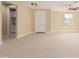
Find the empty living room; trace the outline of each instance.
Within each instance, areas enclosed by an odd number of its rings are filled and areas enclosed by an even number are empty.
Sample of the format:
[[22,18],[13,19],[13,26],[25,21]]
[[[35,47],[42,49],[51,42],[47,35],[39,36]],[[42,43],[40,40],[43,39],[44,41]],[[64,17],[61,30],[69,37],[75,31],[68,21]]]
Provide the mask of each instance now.
[[74,0],[72,1],[68,0],[66,1],[62,0],[43,1],[39,0],[33,1],[26,0],[28,1],[8,1],[10,0],[2,1],[4,0],[0,1],[0,58],[79,58],[79,1]]

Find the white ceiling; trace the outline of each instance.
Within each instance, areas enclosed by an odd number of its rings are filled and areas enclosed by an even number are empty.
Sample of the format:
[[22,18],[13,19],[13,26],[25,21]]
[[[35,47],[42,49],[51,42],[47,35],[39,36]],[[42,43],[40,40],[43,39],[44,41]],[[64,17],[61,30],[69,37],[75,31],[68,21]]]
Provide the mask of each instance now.
[[[39,9],[47,9],[58,10],[62,10],[66,9],[67,5],[72,4],[73,4],[73,1],[27,1],[25,2],[27,6]],[[39,5],[35,7],[31,6],[31,4],[29,3],[34,2],[38,4]],[[77,2],[76,5],[79,5]]]

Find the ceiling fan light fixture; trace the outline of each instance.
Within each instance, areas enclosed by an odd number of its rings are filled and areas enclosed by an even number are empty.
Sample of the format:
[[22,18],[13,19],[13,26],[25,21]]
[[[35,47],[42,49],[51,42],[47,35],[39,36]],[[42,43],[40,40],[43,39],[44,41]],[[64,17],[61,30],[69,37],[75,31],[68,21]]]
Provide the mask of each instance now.
[[31,3],[32,6],[38,6],[38,4],[36,3]]
[[[69,4],[68,6],[68,10],[79,10],[79,6],[78,5],[77,7],[78,3],[79,3],[79,1],[75,1],[74,3],[73,1],[73,4]],[[75,3],[76,4],[77,4],[76,6]]]

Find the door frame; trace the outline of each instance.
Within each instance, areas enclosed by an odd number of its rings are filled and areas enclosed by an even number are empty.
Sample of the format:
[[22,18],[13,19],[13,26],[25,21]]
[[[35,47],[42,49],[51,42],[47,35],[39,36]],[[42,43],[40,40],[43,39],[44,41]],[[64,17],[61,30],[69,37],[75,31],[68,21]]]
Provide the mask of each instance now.
[[[7,20],[7,35],[10,35],[10,8],[7,9],[9,10],[7,14],[9,14]],[[16,10],[16,14],[17,16],[17,12]],[[16,19],[17,21],[17,17],[16,15]],[[16,23],[17,25],[17,22]],[[16,28],[17,28],[17,27],[16,26]]]
[[[16,32],[15,35],[16,35],[16,37],[15,38],[17,38],[17,9],[18,9],[17,5],[13,4],[14,3],[8,2],[9,3],[15,6],[16,6]],[[7,18],[7,35],[10,35],[10,32],[9,32],[10,16],[9,16],[9,18]],[[9,15],[11,14],[9,13]],[[8,10],[9,10],[9,7]],[[10,11],[7,11],[10,12]],[[8,14],[8,13],[7,13]]]

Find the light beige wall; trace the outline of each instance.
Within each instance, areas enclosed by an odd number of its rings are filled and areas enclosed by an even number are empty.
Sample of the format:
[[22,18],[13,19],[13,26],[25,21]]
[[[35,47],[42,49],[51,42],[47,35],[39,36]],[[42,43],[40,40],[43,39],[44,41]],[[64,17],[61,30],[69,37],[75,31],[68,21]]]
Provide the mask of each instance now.
[[[52,11],[51,14],[51,20],[52,30],[79,30],[79,11],[73,12],[75,11]],[[64,22],[64,13],[72,13],[73,15],[73,23],[69,25],[65,25]]]
[[11,3],[17,6],[17,37],[20,37],[24,35],[34,31],[32,26],[33,26],[34,23],[32,22],[33,20],[32,16],[33,14],[33,10],[31,8],[27,8],[26,6],[27,5],[20,2],[8,2]]
[[6,5],[2,4],[2,35],[6,35],[7,33],[7,11],[8,9]]
[[2,43],[2,2],[0,0],[0,46]]
[[35,18],[34,15],[35,17],[34,13],[34,9],[32,9],[31,12],[31,31],[34,32],[35,32]]
[[32,14],[31,9],[29,9],[24,6],[17,6],[17,35],[20,35],[32,32],[31,27],[31,23],[32,17],[31,12]]
[[48,9],[47,12],[47,32],[51,32],[51,14],[50,16],[51,12],[50,11],[52,10]]

